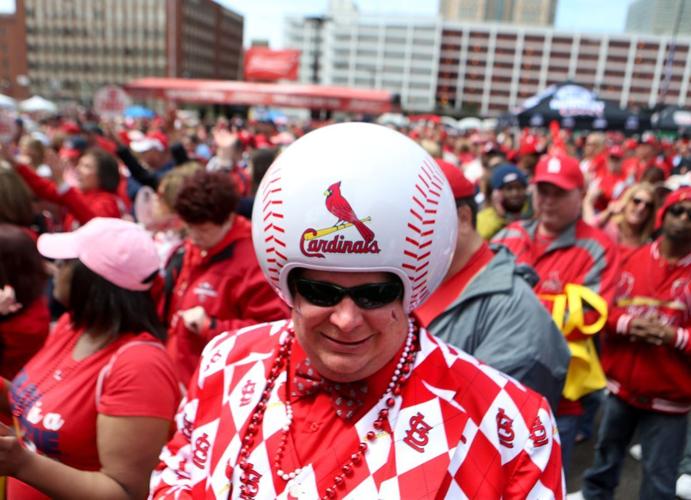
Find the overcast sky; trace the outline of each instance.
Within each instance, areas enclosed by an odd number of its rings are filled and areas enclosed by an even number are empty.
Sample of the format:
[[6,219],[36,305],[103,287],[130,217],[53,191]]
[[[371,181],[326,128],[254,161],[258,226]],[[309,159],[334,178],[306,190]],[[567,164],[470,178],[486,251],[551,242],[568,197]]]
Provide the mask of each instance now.
[[[324,14],[329,0],[217,0],[222,4],[245,16],[245,46],[253,39],[269,39],[273,47],[281,47],[283,19],[286,15]],[[627,8],[633,0],[558,0],[558,5],[555,23],[558,28],[573,31],[585,32],[614,33],[623,31]],[[438,1],[431,0],[356,0],[361,12],[379,14],[405,14],[434,16],[437,12]]]
[[[274,48],[280,48],[282,43],[283,18],[288,15],[308,15],[323,14],[326,10],[328,0],[216,0],[220,3],[242,14],[245,19],[245,46],[253,39],[268,39]],[[621,32],[624,26],[627,8],[633,0],[558,0],[558,4],[555,25],[559,28],[571,31],[605,33]],[[433,0],[356,0],[361,12],[376,14],[402,14],[435,16],[438,2]],[[14,0],[0,0],[0,13],[14,10]]]

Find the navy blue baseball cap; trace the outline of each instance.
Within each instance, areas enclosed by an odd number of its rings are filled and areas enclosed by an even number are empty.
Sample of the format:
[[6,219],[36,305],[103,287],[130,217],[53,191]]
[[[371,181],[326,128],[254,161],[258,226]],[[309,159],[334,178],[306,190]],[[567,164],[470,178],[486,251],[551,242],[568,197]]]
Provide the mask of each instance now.
[[518,181],[526,187],[528,183],[528,177],[516,166],[512,164],[506,163],[498,166],[492,171],[491,180],[490,179],[492,189],[500,189],[505,185],[511,182]]

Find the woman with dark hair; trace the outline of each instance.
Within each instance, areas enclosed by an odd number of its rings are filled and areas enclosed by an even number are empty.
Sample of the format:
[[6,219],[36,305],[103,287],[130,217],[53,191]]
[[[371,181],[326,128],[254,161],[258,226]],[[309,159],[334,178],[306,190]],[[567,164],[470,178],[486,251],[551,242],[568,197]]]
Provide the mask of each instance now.
[[31,191],[19,175],[13,170],[4,168],[0,166],[0,223],[8,223],[23,227],[29,227],[34,223],[35,217],[32,205],[31,195]]
[[125,212],[125,204],[117,194],[120,178],[119,168],[116,158],[99,148],[92,148],[85,152],[79,160],[76,170],[78,187],[70,187],[62,178],[62,169],[58,164],[51,165],[56,182],[54,183],[37,175],[30,167],[23,163],[24,159],[15,164],[16,170],[39,198],[63,205],[67,208],[68,212],[63,221],[63,230],[70,231],[96,217],[111,217],[120,218]]
[[50,316],[46,298],[43,294],[47,278],[45,267],[32,237],[26,230],[16,226],[0,223],[0,292],[4,300],[0,300],[0,366],[0,377],[11,380],[17,373],[42,346],[49,332]]
[[0,388],[0,410],[8,408],[14,421],[15,433],[0,432],[0,475],[8,475],[8,499],[79,498],[143,498],[147,495],[149,478],[161,446],[165,443],[180,395],[172,364],[163,347],[164,332],[159,323],[149,288],[159,269],[158,257],[151,238],[144,229],[133,223],[111,218],[96,218],[74,232],[42,235],[37,242],[42,256],[57,260],[54,295],[69,309],[58,321],[45,345],[14,379],[9,387],[6,380]]
[[207,342],[220,333],[269,320],[286,319],[288,311],[263,276],[252,247],[251,228],[248,220],[234,213],[238,200],[231,177],[225,172],[212,172],[200,171],[185,179],[175,201],[174,209],[185,224],[187,237],[180,250],[172,255],[166,270],[166,285],[161,302],[161,312],[168,326],[168,347],[181,381],[187,384],[197,364],[202,351]]

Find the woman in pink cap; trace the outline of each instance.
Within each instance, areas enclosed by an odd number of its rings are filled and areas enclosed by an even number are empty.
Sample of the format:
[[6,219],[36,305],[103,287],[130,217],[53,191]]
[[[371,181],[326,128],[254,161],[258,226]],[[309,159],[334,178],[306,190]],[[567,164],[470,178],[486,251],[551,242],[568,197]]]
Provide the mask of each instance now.
[[41,235],[37,247],[43,256],[56,260],[55,296],[69,311],[60,318],[44,346],[10,384],[4,378],[0,387],[0,412],[10,412],[15,428],[0,427],[0,476],[8,475],[8,499],[71,498],[141,498],[147,494],[149,477],[159,451],[166,440],[180,395],[172,365],[163,346],[164,331],[158,321],[149,288],[159,269],[159,260],[153,243],[146,231],[133,223],[113,218],[96,218],[72,233]]

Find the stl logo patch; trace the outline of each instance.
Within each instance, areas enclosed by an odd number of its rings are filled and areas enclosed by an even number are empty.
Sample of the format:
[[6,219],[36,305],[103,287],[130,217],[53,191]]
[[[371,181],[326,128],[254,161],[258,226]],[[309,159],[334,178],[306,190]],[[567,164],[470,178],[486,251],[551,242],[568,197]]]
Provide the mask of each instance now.
[[547,172],[555,174],[560,172],[561,170],[561,163],[559,159],[557,158],[551,158],[548,163],[547,168]]
[[[300,250],[306,257],[326,258],[324,254],[377,254],[381,251],[375,237],[375,233],[365,224],[371,221],[371,217],[358,218],[355,211],[341,192],[341,182],[339,181],[329,186],[324,193],[326,209],[337,218],[334,225],[320,229],[308,228],[302,234],[300,238]],[[348,239],[345,234],[338,234],[353,227],[357,231],[350,231],[346,234],[352,235],[356,232],[360,239],[354,240]],[[331,239],[325,238],[336,233]]]

